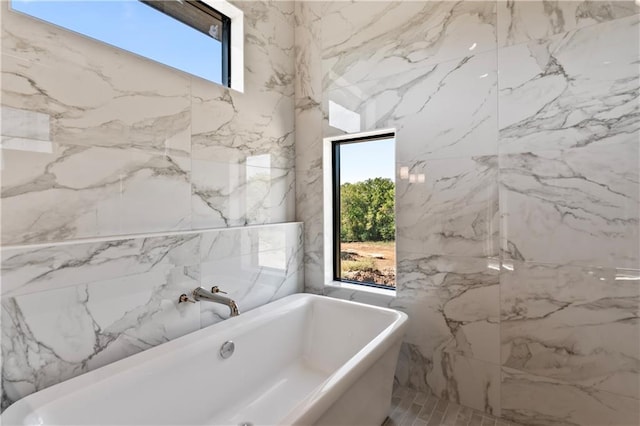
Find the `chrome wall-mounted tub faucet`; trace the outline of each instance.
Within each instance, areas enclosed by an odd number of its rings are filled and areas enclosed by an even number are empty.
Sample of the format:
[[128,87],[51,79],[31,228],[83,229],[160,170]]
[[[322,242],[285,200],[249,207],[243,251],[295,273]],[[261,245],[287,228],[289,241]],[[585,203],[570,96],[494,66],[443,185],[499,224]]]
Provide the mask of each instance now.
[[202,300],[225,305],[230,308],[230,316],[234,317],[239,315],[239,311],[235,301],[218,293],[227,293],[222,291],[215,285],[210,291],[202,287],[198,287],[191,292],[191,298],[186,294],[180,294],[179,303],[188,302],[194,303]]

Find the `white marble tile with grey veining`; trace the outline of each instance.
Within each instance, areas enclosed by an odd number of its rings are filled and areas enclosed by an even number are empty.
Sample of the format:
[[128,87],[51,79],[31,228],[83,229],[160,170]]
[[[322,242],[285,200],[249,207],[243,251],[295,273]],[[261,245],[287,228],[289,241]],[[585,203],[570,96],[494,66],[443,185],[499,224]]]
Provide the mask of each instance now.
[[396,194],[397,250],[440,255],[489,257],[498,255],[499,214],[498,209],[497,156],[467,158],[434,160],[429,160],[408,164],[399,163]]
[[293,167],[294,161],[294,101],[292,95],[285,95],[271,91],[252,93],[240,93],[219,87],[210,83],[193,79],[192,90],[192,157],[197,160],[240,164],[255,156],[270,155],[272,167],[284,168]]
[[261,252],[286,250],[291,247],[297,247],[302,245],[304,224],[300,223],[281,223],[283,224],[265,225],[208,231],[201,234],[200,251],[200,261],[205,263],[213,260],[231,257],[237,257],[242,255]]
[[283,1],[234,1],[234,5],[243,10],[245,35],[244,43],[245,67],[245,93],[251,94],[254,99],[267,92],[278,93],[288,98],[292,98],[294,94],[294,78],[295,68],[292,59],[294,52],[294,1],[287,0]]
[[50,153],[26,151],[18,149],[5,149],[3,153],[2,186],[2,241],[4,245],[61,241],[87,237],[186,229],[191,225],[190,162],[187,157],[172,157],[143,150],[55,144]]
[[191,265],[199,263],[200,234],[180,235],[108,240],[100,242],[80,242],[65,244],[27,246],[12,248],[3,248],[0,253],[2,262],[2,293],[3,297],[20,295],[91,283],[95,281],[105,281],[128,276],[142,275],[158,268],[162,269],[170,265]]
[[323,189],[323,171],[322,160],[323,152],[322,127],[323,119],[321,106],[322,91],[321,33],[323,10],[329,5],[323,2],[295,2],[296,84],[295,114],[296,118],[295,136],[296,204],[296,218],[304,222],[304,279],[305,291],[323,295],[324,279],[324,265],[323,216],[324,212]]
[[471,54],[496,49],[495,33],[496,7],[495,2],[396,2],[332,2],[324,12],[322,22],[322,44],[323,52],[324,88],[359,85],[364,82],[383,79],[401,73],[406,73]]
[[60,144],[107,147],[134,148],[151,151],[159,154],[188,155],[190,151],[190,80],[185,74],[97,41],[14,12],[3,13],[2,76],[2,104],[48,115],[51,126],[51,141]]
[[212,305],[178,304],[178,296],[202,285],[218,285],[239,302],[241,312],[303,290],[302,223],[292,223],[149,237],[11,248],[2,250],[3,299],[2,303],[3,407],[27,394],[180,336],[227,317]]
[[295,209],[295,170],[270,167],[271,159],[269,153],[258,156],[250,157],[243,163],[220,163],[197,160],[192,160],[192,222],[194,228],[215,228],[255,224],[285,222],[293,218]]
[[396,372],[397,383],[402,386],[408,386],[419,391],[431,393],[442,399],[479,410],[491,415],[500,416],[501,412],[501,387],[500,366],[465,357],[454,353],[448,353],[431,358],[417,345],[405,343],[402,348]]
[[500,0],[497,4],[497,30],[498,46],[502,47],[539,39],[545,39],[557,34],[600,23],[611,21],[640,13],[640,7],[633,0],[611,1],[567,1],[557,0],[540,2],[542,1]]
[[[19,111],[24,120],[13,120],[11,132],[21,140],[6,141],[3,135],[2,195],[3,201],[3,245],[68,240],[82,237],[183,229],[190,225],[189,153],[190,149],[189,78],[119,50],[12,12],[3,14],[2,99],[5,111]],[[33,137],[28,129],[20,129],[15,126],[31,126],[37,115],[40,137]]]
[[495,51],[469,55],[462,58],[435,64],[408,71],[400,71],[386,78],[362,82],[349,86],[327,89],[323,105],[331,127],[340,115],[334,109],[346,108],[359,124],[353,131],[375,130],[392,127],[396,129],[398,161],[405,162],[420,159],[460,157],[497,154],[497,80]]
[[294,23],[293,2],[257,2],[237,2],[236,6],[244,11],[245,45],[244,49],[245,72],[245,92],[241,93],[223,88],[198,79],[192,80],[192,154],[194,159],[219,162],[242,163],[251,157],[270,154],[272,167],[285,168],[294,167],[294,63],[292,59],[294,48]]
[[638,224],[639,219],[638,148],[637,140],[631,142],[598,147],[588,147],[577,149],[506,155],[500,157],[500,178],[501,245],[505,256],[512,259],[546,263],[590,265],[639,269]]
[[530,374],[503,366],[502,373],[501,395],[502,415],[505,419],[527,425],[555,426],[560,424],[565,425],[601,425],[634,426],[640,423],[640,404],[638,399],[625,397],[619,395],[571,384],[560,380],[547,378]]
[[[398,252],[398,277],[396,298],[391,302],[391,307],[405,312],[412,318],[405,341],[419,347],[423,354],[432,360],[436,357],[441,358],[451,355],[458,355],[499,365],[500,356],[499,351],[499,261],[494,259],[436,256],[432,256],[403,252]],[[440,368],[441,364],[437,363],[433,365]]]
[[294,25],[295,79],[294,83],[296,103],[298,109],[301,100],[320,100],[322,96],[322,56],[321,37],[322,19],[324,3],[320,2],[294,2],[295,27]]
[[348,300],[360,303],[389,308],[397,294],[394,288],[388,289],[376,289],[369,287],[364,287],[357,284],[345,285],[342,283],[333,283],[329,285],[324,286],[324,295],[327,296],[339,299]]
[[[30,250],[22,249],[12,256],[9,251],[2,253],[10,257],[3,260],[3,286],[14,290],[2,295],[2,353],[3,407],[25,395],[198,329],[200,325],[200,310],[177,304],[177,297],[198,285],[199,281],[188,273],[199,263],[199,234],[192,234],[97,243],[64,244]],[[38,272],[37,276],[27,275],[25,270]]]
[[149,348],[198,329],[200,325],[199,311],[191,306],[178,305],[176,295],[196,285],[177,270],[164,274],[152,273],[119,279],[114,282],[101,282],[20,296],[4,298],[2,303],[3,409],[12,402],[33,392]]
[[640,14],[626,18],[591,26],[555,36],[549,39],[512,46],[498,50],[499,84],[500,89],[498,118],[500,131],[499,153],[510,153],[560,149],[593,145],[607,146],[616,142],[637,142],[640,129],[638,118],[640,112],[639,95],[638,62],[640,58]]
[[423,355],[418,346],[409,343],[403,342],[399,354],[394,379],[396,385],[409,387],[420,392],[428,393],[432,393],[427,380],[428,374],[433,368],[432,359]]
[[516,262],[506,262],[500,279],[502,360],[503,366],[574,385],[587,392],[602,391],[633,398],[640,399],[640,270],[591,268]]
[[0,144],[1,149],[16,149],[21,148],[25,150],[31,149],[37,151],[51,152],[52,148],[50,126],[50,115],[28,110],[14,108],[2,105],[0,106],[2,125],[1,133],[2,138]]
[[296,144],[296,173],[295,177],[296,191],[296,219],[304,221],[305,290],[318,294],[323,294],[324,278],[324,212],[325,207],[324,200],[323,149],[323,141],[321,136],[322,114],[319,104],[306,110],[297,109]]
[[[303,260],[303,247],[301,239],[297,239],[278,249],[271,249],[264,251],[255,251],[237,256],[227,257],[218,257],[214,260],[205,261],[201,267],[201,285],[206,288],[216,286],[227,292],[226,296],[234,300],[237,304],[240,312],[245,312],[269,302],[291,294],[298,293],[304,291]],[[200,306],[203,326],[214,324],[229,317],[229,308],[223,305],[203,302]],[[297,232],[300,236],[302,229],[298,226]]]

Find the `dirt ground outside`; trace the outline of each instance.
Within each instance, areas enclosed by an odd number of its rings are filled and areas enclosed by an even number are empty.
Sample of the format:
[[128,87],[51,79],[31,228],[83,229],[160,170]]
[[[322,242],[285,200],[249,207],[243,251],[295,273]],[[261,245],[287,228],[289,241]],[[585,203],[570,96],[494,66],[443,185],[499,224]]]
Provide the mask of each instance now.
[[341,260],[342,278],[362,282],[371,282],[388,286],[395,287],[396,264],[395,241],[388,242],[361,242],[341,243]]

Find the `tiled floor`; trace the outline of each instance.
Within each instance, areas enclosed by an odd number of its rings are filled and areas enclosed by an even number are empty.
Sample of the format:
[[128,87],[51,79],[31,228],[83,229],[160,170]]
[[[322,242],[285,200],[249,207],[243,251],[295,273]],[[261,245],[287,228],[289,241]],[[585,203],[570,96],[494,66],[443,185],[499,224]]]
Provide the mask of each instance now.
[[516,425],[488,415],[482,412],[461,406],[455,403],[437,398],[433,395],[421,393],[405,388],[399,387],[394,390],[392,401],[391,413],[382,426],[516,426]]

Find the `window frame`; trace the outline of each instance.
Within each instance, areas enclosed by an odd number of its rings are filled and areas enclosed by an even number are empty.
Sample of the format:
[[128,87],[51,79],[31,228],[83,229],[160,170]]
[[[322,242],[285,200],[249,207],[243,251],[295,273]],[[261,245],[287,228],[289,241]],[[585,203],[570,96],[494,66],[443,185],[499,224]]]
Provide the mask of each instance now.
[[[221,32],[220,38],[221,48],[221,85],[227,87],[231,87],[231,59],[230,55],[231,37],[231,19],[227,16],[216,9],[205,0],[174,0],[167,3],[170,6],[178,2],[182,5],[187,5],[194,8],[220,22]],[[184,24],[197,31],[202,31],[185,20],[180,18],[168,10],[165,10],[165,6],[159,7],[157,0],[137,0],[142,3],[157,10],[162,13]]]
[[[331,214],[332,221],[331,226],[332,280],[335,282],[352,284],[379,289],[390,290],[396,291],[396,287],[370,282],[342,279],[341,274],[341,210],[340,187],[340,146],[348,144],[372,142],[380,140],[394,139],[395,145],[396,134],[395,130],[383,130],[378,132],[339,138],[334,139],[330,141],[331,159],[331,205],[332,209]],[[397,256],[396,258],[396,270],[397,268]],[[394,216],[394,226],[396,224]]]

